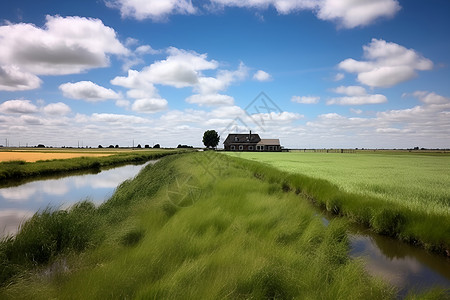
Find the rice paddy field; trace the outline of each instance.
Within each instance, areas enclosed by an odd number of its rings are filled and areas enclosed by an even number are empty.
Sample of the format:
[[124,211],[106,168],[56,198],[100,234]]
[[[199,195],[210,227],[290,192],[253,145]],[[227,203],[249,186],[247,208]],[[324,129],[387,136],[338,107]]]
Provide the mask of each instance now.
[[[371,225],[377,211],[385,210],[385,214],[397,214],[400,219],[408,219],[418,224],[396,231],[411,232],[400,238],[414,243],[418,235],[441,235],[440,243],[450,244],[450,233],[448,225],[450,218],[450,155],[442,153],[379,152],[335,153],[304,153],[300,152],[278,153],[258,153],[244,152],[242,153],[227,153],[232,156],[264,163],[280,170],[295,174],[300,174],[310,178],[329,182],[340,191],[350,195],[347,197],[333,196],[339,203],[340,209],[338,213],[350,216],[357,221]],[[442,223],[435,223],[434,227],[430,225],[433,219],[440,219]],[[390,235],[398,236],[399,232],[393,233],[385,232]],[[347,212],[343,210],[346,206]]]

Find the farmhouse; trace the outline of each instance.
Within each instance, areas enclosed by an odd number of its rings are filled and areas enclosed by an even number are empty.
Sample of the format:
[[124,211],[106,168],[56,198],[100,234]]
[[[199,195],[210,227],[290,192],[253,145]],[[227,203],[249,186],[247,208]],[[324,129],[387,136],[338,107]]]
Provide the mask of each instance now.
[[281,148],[279,139],[261,139],[258,134],[253,134],[250,130],[249,134],[229,134],[224,143],[224,149],[227,151],[271,151],[269,152],[281,151]]

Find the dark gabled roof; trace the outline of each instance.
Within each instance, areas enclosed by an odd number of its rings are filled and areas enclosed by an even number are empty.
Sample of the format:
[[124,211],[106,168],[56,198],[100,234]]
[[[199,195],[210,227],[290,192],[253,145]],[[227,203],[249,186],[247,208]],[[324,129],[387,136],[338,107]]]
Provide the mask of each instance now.
[[247,134],[229,134],[225,141],[224,140],[224,144],[241,143],[258,143],[261,139],[258,134],[249,133]]

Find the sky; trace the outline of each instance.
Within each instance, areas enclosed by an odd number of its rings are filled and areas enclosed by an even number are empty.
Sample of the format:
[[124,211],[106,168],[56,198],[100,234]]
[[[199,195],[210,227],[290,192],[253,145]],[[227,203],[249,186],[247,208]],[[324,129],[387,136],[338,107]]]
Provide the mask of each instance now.
[[279,138],[282,146],[289,148],[450,148],[450,0],[440,0],[116,0],[39,1],[18,0],[0,2],[0,145],[17,146],[95,147],[113,145],[123,146],[159,144],[163,147],[175,147],[180,144],[202,146],[203,132],[213,129],[221,135],[221,144],[229,133],[258,133],[261,138]]

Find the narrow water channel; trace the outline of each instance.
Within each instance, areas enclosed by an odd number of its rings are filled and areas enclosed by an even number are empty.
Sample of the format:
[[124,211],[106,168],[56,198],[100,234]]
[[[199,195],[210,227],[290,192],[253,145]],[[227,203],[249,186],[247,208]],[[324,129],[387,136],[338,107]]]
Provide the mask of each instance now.
[[[380,235],[358,225],[351,225],[349,229],[350,250],[349,255],[354,259],[362,259],[366,270],[372,276],[381,278],[398,289],[398,298],[403,299],[410,292],[422,292],[435,287],[446,289],[450,300],[450,258],[432,253],[420,248],[401,242],[390,237]],[[334,217],[325,213],[324,217],[322,213],[318,213],[325,225],[329,225],[330,218]]]
[[50,179],[33,181],[17,186],[13,186],[0,188],[0,237],[9,234],[15,234],[20,224],[27,219],[31,217],[34,213],[47,207],[65,209],[82,200],[88,199],[97,205],[101,204],[111,196],[118,185],[125,180],[132,178],[137,175],[142,168],[148,164],[157,162],[151,161],[144,164],[138,165],[128,165],[102,171],[96,174],[87,174],[62,177]]

